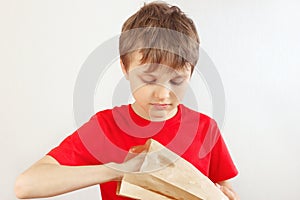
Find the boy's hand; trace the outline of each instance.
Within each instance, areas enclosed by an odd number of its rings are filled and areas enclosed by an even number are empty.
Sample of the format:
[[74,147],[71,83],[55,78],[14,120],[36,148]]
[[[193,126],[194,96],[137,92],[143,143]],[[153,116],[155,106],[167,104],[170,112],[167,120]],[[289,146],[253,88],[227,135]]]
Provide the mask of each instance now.
[[223,181],[216,184],[216,185],[229,199],[230,200],[240,200],[239,196],[237,194],[233,189],[231,185],[226,181]]
[[123,174],[126,173],[130,173],[139,172],[140,168],[142,165],[144,161],[146,153],[147,146],[145,145],[139,145],[141,146],[136,146],[131,148],[123,163],[111,163],[105,164],[105,165],[114,169],[118,171]]

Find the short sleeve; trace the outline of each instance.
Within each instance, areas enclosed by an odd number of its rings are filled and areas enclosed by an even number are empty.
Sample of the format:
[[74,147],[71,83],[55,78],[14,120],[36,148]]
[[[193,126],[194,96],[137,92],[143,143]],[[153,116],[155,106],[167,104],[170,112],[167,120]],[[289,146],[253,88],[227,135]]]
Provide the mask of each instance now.
[[[58,146],[54,148],[49,152],[47,154],[55,159],[62,165],[74,166],[87,165],[93,165],[100,164],[100,162],[93,156],[90,153],[84,145],[78,133],[79,130],[86,130],[81,128],[70,135],[61,142]],[[90,121],[84,125],[82,126],[87,126],[90,122]]]
[[219,136],[216,143],[211,152],[211,158],[209,170],[209,177],[214,183],[222,181],[227,180],[234,177],[238,174],[238,170],[234,164],[227,147],[221,134],[220,133],[219,129],[217,127],[216,131],[218,131],[217,135],[219,135]]

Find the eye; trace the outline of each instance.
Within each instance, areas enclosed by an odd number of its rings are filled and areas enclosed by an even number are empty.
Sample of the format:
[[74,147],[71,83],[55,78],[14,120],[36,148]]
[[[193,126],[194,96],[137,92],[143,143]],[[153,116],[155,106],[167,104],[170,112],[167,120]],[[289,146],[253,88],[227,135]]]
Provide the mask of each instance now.
[[153,83],[157,82],[156,81],[155,77],[148,75],[144,75],[146,76],[142,76],[140,77],[142,81],[149,84]]
[[171,84],[175,85],[179,85],[183,83],[184,81],[184,79],[182,78],[176,78],[170,81],[171,83]]

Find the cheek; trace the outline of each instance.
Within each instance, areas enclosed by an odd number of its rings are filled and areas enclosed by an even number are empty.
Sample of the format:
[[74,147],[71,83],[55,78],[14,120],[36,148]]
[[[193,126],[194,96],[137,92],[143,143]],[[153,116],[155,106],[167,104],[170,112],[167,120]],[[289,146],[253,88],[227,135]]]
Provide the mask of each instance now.
[[176,86],[172,88],[173,93],[175,96],[179,101],[183,100],[183,98],[187,90],[187,86],[189,85],[183,85],[185,86],[181,86],[177,87],[179,86],[176,87]]
[[143,101],[147,99],[149,97],[150,89],[145,86],[141,86],[137,88],[133,91],[132,92],[132,93],[134,97],[137,101]]
[[130,80],[129,78],[130,84],[131,92],[134,93],[140,90],[142,90],[145,85],[145,83],[144,83],[140,80],[136,78],[131,78]]

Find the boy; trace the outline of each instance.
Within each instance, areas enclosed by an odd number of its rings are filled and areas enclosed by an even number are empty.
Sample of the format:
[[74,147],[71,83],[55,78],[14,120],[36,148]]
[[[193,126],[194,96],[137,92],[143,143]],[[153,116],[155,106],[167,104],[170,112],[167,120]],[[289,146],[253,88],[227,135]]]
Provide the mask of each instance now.
[[191,76],[198,59],[199,41],[196,29],[192,21],[177,7],[168,5],[162,2],[153,2],[144,6],[123,24],[120,40],[120,61],[122,70],[127,80],[129,80],[133,96],[135,100],[134,104],[125,105],[98,112],[85,124],[68,137],[57,147],[53,149],[44,157],[17,178],[15,189],[18,198],[33,198],[54,196],[100,183],[102,199],[129,199],[124,197],[116,196],[117,181],[127,172],[134,172],[139,161],[137,156],[128,161],[123,162],[126,155],[131,147],[144,144],[151,137],[169,148],[191,163],[214,182],[220,186],[222,191],[232,200],[238,198],[227,180],[237,175],[237,171],[233,163],[215,122],[207,116],[192,110],[180,104],[188,85]]

